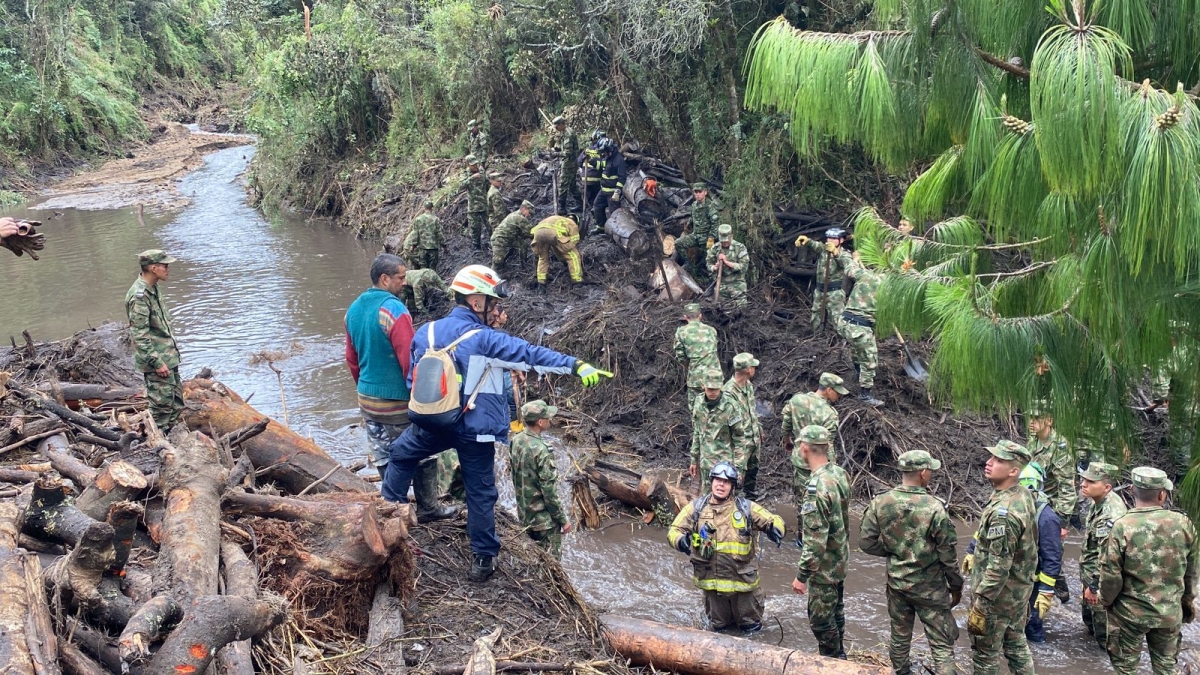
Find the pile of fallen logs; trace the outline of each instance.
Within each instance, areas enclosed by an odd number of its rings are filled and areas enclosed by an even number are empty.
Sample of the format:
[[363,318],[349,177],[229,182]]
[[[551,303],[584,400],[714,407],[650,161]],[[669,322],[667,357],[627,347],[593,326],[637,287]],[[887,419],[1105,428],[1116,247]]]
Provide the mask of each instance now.
[[[305,661],[338,655],[343,672],[403,672],[400,606],[412,587],[408,527],[415,522],[408,506],[383,502],[375,488],[308,441],[253,410],[241,398],[213,380],[188,381],[185,421],[165,437],[138,404],[97,413],[87,404],[106,401],[107,388],[60,388],[57,399],[84,402],[76,411],[39,389],[18,385],[1,376],[0,403],[9,421],[0,433],[7,451],[24,462],[0,471],[8,499],[0,503],[0,643],[0,672],[19,674],[179,674],[213,672],[233,674],[308,672]],[[305,643],[292,650],[284,643],[291,638]],[[114,400],[141,396],[124,390]]]

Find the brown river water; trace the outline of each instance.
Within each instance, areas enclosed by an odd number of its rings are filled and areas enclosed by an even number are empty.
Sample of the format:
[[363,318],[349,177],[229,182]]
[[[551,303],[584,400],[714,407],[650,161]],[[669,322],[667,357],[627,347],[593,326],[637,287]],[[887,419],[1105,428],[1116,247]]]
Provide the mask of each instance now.
[[[342,319],[346,308],[368,283],[367,269],[379,246],[349,237],[344,230],[295,218],[268,219],[247,204],[240,179],[255,149],[246,145],[209,154],[202,168],[184,178],[179,187],[192,203],[179,212],[146,215],[142,225],[133,209],[102,211],[61,210],[59,216],[31,205],[0,213],[44,220],[47,245],[40,262],[7,258],[0,265],[0,340],[28,329],[36,340],[62,339],[89,325],[124,319],[123,296],[137,274],[136,253],[147,248],[164,248],[180,259],[163,289],[175,323],[187,378],[206,365],[265,414],[284,417],[277,376],[264,364],[252,365],[252,353],[277,349],[292,354],[280,362],[290,425],[345,462],[365,455],[365,438],[359,426],[352,381],[344,365]],[[567,535],[563,563],[582,595],[601,610],[694,627],[704,626],[700,592],[692,588],[687,560],[668,546],[664,529],[623,518],[608,522],[601,530]],[[1070,533],[1065,558],[1073,596],[1069,605],[1056,607],[1047,622],[1047,643],[1031,646],[1039,673],[1111,673],[1108,661],[1080,624],[1077,567],[1079,534]],[[767,597],[763,631],[755,640],[816,651],[805,616],[805,600],[789,589],[799,552],[791,542],[777,548],[766,541],[760,568]],[[885,560],[853,552],[845,596],[849,649],[886,652],[889,628],[883,587]],[[782,494],[764,501],[781,512],[792,530],[796,514]],[[965,604],[954,611],[960,626],[959,661],[966,666]],[[512,483],[501,474],[502,505],[512,509]],[[973,530],[969,523],[957,523],[963,550]],[[1196,646],[1200,631],[1188,625],[1184,646]],[[918,627],[914,654],[928,652]],[[558,458],[562,475],[571,469],[564,450]],[[856,548],[857,519],[852,528],[852,550]],[[505,468],[505,451],[497,466]]]

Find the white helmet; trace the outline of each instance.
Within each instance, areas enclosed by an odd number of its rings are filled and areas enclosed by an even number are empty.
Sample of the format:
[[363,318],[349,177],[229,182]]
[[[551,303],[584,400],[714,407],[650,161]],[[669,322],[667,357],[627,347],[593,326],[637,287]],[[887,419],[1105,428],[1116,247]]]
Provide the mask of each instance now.
[[454,292],[464,295],[481,294],[497,298],[506,298],[509,294],[507,284],[495,271],[485,265],[473,264],[465,267],[456,274],[450,287]]

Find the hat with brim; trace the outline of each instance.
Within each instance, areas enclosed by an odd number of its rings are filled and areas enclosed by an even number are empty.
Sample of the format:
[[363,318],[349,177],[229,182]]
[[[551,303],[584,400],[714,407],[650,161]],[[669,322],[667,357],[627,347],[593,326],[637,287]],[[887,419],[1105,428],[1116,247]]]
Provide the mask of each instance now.
[[1009,440],[1000,440],[995,446],[987,446],[987,450],[994,456],[1005,461],[1013,461],[1022,464],[1026,464],[1031,460],[1031,455],[1029,451],[1026,447]]
[[178,261],[176,258],[159,249],[150,249],[138,254],[138,258],[139,264],[145,265],[152,264],[170,264]]
[[1086,467],[1078,472],[1081,477],[1090,481],[1103,481],[1116,482],[1119,476],[1119,468],[1112,464],[1103,462],[1092,462]]
[[1141,489],[1154,489],[1172,491],[1174,488],[1173,483],[1161,469],[1150,467],[1136,467],[1131,472],[1131,476],[1133,487]]
[[557,413],[559,409],[555,406],[549,405],[543,400],[539,399],[527,403],[521,407],[520,413],[523,421],[527,423],[532,423],[542,419],[552,419]]
[[831,436],[828,429],[820,425],[808,425],[800,430],[799,437],[800,441],[809,445],[828,445],[831,441]]
[[819,384],[821,387],[830,388],[839,394],[843,395],[847,395],[851,392],[844,386],[844,379],[832,373],[825,372],[821,374],[819,378]]
[[901,454],[897,459],[897,467],[902,472],[912,472],[926,469],[935,470],[941,469],[942,463],[939,459],[933,458],[929,452],[922,450],[912,450]]
[[750,367],[757,367],[761,363],[752,354],[744,352],[734,356],[733,361],[733,368],[736,370],[743,370]]

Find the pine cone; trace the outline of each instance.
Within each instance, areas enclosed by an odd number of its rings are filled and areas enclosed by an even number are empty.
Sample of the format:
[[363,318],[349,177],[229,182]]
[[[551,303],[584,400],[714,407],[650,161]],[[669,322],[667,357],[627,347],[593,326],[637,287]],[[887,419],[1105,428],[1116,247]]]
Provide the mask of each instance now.
[[1033,130],[1034,125],[1019,118],[1006,114],[1002,116],[1002,125],[1009,131],[1018,135],[1023,135]]
[[1155,125],[1157,129],[1167,129],[1178,125],[1182,117],[1181,110],[1177,103],[1163,113],[1155,118]]

